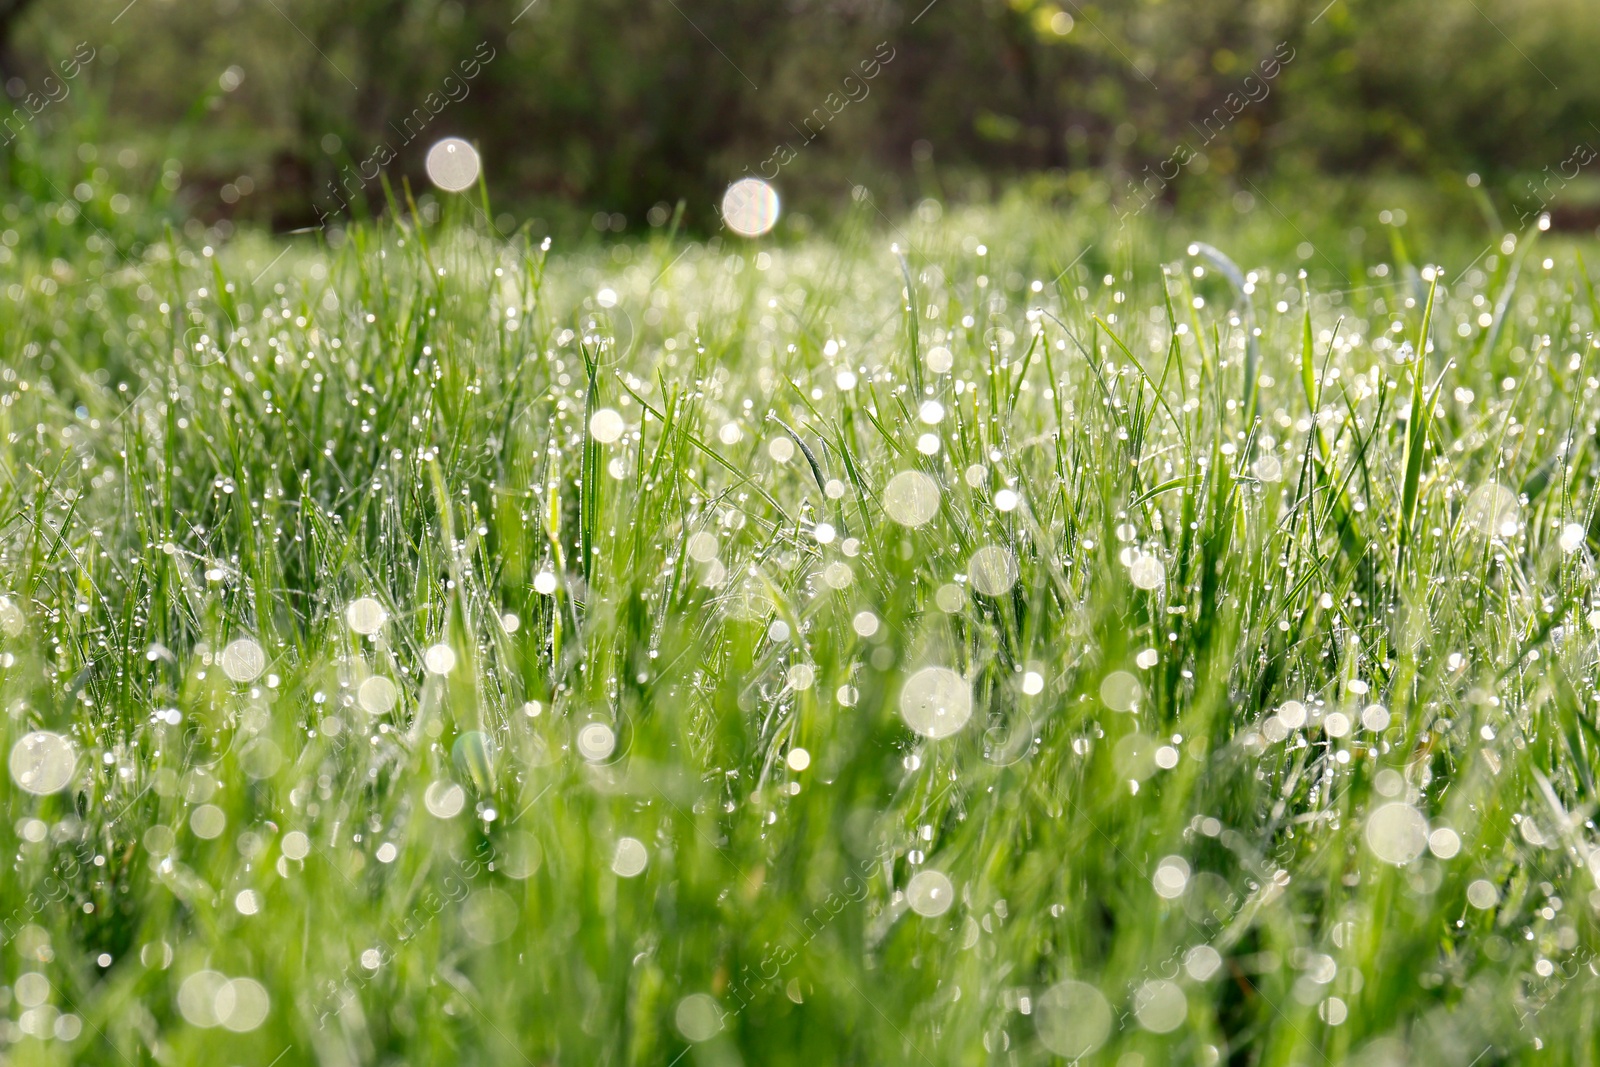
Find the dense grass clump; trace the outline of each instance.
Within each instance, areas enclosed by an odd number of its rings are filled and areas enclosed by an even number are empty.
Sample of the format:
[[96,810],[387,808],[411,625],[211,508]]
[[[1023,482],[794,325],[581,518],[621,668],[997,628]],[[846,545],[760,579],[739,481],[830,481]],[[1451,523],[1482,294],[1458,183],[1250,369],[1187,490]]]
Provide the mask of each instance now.
[[1596,848],[1596,302],[1576,249],[1538,248],[1539,232],[1436,252],[1443,266],[1367,262],[1337,239],[1293,269],[1278,237],[1206,235],[1211,245],[1034,210],[859,219],[830,237],[782,247],[668,239],[567,253],[492,235],[463,211],[280,244],[246,236],[220,249],[169,238],[130,250],[96,227],[88,248],[16,222],[0,262],[0,690],[4,775],[3,1053],[17,1063],[980,1063],[1233,1064],[1590,1062],[1600,1048],[1595,1016]]

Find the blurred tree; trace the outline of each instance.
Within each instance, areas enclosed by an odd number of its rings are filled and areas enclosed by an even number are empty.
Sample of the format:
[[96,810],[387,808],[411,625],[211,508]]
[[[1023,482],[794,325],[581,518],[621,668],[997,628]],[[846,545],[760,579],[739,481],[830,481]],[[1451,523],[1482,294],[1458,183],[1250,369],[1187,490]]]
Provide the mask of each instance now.
[[[778,173],[786,195],[836,195],[869,175],[911,171],[913,157],[958,170],[1003,175],[1046,169],[1095,169],[1158,186],[1161,197],[1266,173],[1480,170],[1487,176],[1560,163],[1580,141],[1600,139],[1587,117],[1600,111],[1600,84],[1589,72],[1600,34],[1588,0],[940,0],[416,0],[200,0],[188,5],[138,4],[111,26],[97,0],[55,0],[50,18],[28,17],[22,66],[80,39],[111,46],[103,66],[115,70],[120,131],[180,153],[190,178],[254,173],[262,192],[226,208],[294,225],[311,221],[315,198],[334,196],[357,212],[382,201],[376,173],[417,176],[428,144],[449,133],[478,140],[498,199],[558,198],[639,221],[654,204],[687,199],[696,224],[715,224],[708,209],[725,182],[746,173]],[[28,2],[0,0],[0,45]],[[199,107],[204,123],[179,139],[177,119]]]
[[0,0],[0,85],[5,85],[9,91],[10,80],[21,75],[21,66],[14,52],[14,35],[27,9],[32,6],[34,0]]

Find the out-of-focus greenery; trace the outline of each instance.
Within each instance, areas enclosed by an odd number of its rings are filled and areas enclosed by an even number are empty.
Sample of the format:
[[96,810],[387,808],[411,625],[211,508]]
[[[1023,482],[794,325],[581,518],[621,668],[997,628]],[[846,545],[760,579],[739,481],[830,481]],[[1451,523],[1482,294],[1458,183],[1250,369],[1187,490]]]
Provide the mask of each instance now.
[[[449,132],[480,143],[497,192],[517,203],[578,202],[639,228],[651,206],[687,201],[690,226],[714,225],[709,206],[728,179],[761,170],[783,143],[796,150],[778,179],[788,195],[835,202],[852,186],[893,179],[909,201],[952,174],[986,179],[1039,170],[1091,171],[1141,181],[1185,143],[1196,155],[1159,194],[1164,203],[1228,195],[1271,173],[1295,182],[1317,173],[1481,173],[1499,197],[1531,202],[1527,178],[1557,171],[1581,143],[1599,143],[1600,83],[1592,74],[1600,27],[1587,0],[1148,0],[1090,5],[1039,0],[822,0],[760,5],[740,0],[494,0],[273,0],[139,1],[119,15],[99,0],[42,0],[19,28],[29,84],[83,40],[99,51],[78,88],[100,96],[109,138],[186,164],[186,195],[203,214],[269,218],[281,227],[308,224],[328,182],[362,170],[385,145],[397,156],[387,175],[418,175],[425,145]],[[383,203],[380,181],[364,182],[358,212]],[[250,192],[221,196],[242,173]]]

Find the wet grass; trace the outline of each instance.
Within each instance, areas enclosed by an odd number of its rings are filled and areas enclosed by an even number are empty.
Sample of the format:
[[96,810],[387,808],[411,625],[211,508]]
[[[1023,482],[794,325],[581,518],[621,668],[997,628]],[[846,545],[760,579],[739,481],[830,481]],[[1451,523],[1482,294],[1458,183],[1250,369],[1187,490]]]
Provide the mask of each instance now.
[[0,690],[4,777],[3,1054],[20,1063],[979,1063],[1234,1064],[1591,1062],[1600,1046],[1594,1013],[1596,728],[1596,302],[1577,249],[1528,232],[1364,259],[1338,234],[1300,265],[1301,232],[1275,218],[1200,236],[1023,206],[890,221],[867,208],[828,237],[772,245],[660,238],[572,253],[493,235],[459,202],[438,222],[350,228],[339,238],[126,241],[92,202],[37,225],[13,215],[0,270]]

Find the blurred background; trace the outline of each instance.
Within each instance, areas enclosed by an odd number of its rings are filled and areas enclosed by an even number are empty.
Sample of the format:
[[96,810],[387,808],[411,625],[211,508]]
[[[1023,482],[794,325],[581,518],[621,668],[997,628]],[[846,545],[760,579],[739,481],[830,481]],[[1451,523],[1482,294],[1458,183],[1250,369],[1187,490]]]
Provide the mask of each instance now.
[[[478,145],[500,225],[629,234],[677,222],[693,232],[716,228],[715,202],[730,180],[753,174],[774,180],[798,228],[871,189],[886,214],[924,201],[989,200],[1014,189],[1057,202],[1096,202],[1118,212],[1269,211],[1282,203],[1353,217],[1405,193],[1424,210],[1509,226],[1547,209],[1555,229],[1592,230],[1599,222],[1600,23],[1592,0],[1121,0],[1097,4],[1042,0],[187,0],[0,0],[0,68],[13,116],[0,133],[11,197],[51,202],[82,183],[146,194],[209,226],[307,227],[332,216],[379,214],[408,178],[420,194],[423,154],[438,138],[456,134]],[[70,184],[51,193],[36,176],[46,156]]]

